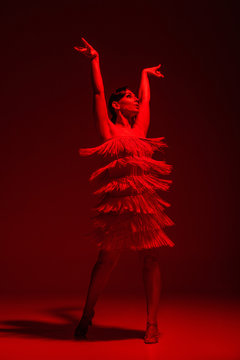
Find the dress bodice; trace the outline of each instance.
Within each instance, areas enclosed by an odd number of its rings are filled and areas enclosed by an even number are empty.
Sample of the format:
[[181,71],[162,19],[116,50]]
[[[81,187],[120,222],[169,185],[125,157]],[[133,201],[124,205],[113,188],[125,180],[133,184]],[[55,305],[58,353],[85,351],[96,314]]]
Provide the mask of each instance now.
[[96,147],[88,148],[83,148],[79,149],[80,156],[84,156],[99,155],[104,157],[117,158],[126,156],[130,155],[139,157],[146,156],[151,157],[155,151],[161,151],[168,145],[162,140],[166,139],[164,137],[154,138],[147,138],[139,137],[132,135],[118,135],[120,136],[115,136],[105,141],[100,145]]

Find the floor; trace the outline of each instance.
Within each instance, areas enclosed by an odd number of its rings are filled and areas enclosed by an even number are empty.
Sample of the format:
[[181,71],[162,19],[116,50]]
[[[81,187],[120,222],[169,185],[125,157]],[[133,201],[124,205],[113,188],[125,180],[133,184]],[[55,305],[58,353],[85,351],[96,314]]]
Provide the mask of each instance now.
[[82,341],[75,341],[72,335],[80,317],[83,300],[80,296],[46,296],[16,297],[12,296],[0,298],[0,360],[18,359],[31,360],[64,359],[68,360],[75,359],[105,359],[130,359],[197,360],[235,360],[240,359],[240,299],[233,299],[169,295],[161,300],[159,314],[159,329],[160,333],[159,344],[145,344],[143,341],[146,317],[145,312],[145,301],[144,297],[128,296],[114,296],[103,294],[95,309],[96,313],[93,322],[93,326],[89,328],[88,340]]

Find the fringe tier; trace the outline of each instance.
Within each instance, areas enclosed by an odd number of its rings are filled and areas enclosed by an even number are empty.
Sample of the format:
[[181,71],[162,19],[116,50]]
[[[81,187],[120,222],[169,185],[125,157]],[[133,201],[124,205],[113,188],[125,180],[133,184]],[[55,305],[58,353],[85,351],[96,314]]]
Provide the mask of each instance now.
[[165,208],[171,205],[162,199],[159,193],[168,190],[172,181],[168,179],[162,179],[160,175],[167,175],[171,173],[173,167],[164,161],[160,161],[152,159],[153,152],[162,151],[167,145],[163,142],[164,137],[156,138],[141,138],[134,136],[119,136],[108,140],[99,146],[92,148],[79,149],[80,156],[98,156],[107,161],[107,165],[103,166],[92,173],[89,179],[96,188],[94,194],[100,199],[92,210],[94,214],[91,218],[93,223],[93,229],[85,235],[92,241],[96,242],[101,249],[111,250],[122,249],[131,249],[136,250],[147,249],[167,245],[172,247],[174,244],[163,231],[163,227],[175,225],[174,223],[164,212]]

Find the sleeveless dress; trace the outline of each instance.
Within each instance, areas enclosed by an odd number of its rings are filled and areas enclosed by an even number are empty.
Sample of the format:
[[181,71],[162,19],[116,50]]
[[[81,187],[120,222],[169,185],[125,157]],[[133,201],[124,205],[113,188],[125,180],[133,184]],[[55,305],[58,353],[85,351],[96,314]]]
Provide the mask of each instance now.
[[168,202],[164,201],[160,195],[162,191],[168,191],[172,180],[162,178],[162,175],[168,175],[172,170],[172,165],[168,164],[162,160],[154,160],[152,157],[155,152],[162,152],[164,147],[168,147],[164,141],[165,137],[153,138],[146,138],[133,135],[116,136],[104,142],[99,146],[90,148],[80,148],[79,151],[80,156],[93,156],[98,158],[102,166],[92,173],[89,179],[94,188],[93,194],[99,199],[95,207],[91,209],[93,212],[92,218],[92,230],[84,235],[96,243],[100,249],[111,250],[122,250],[126,249],[137,250],[155,248],[165,245],[172,247],[175,245],[164,232],[162,228],[176,224],[164,213],[165,207],[171,206]]

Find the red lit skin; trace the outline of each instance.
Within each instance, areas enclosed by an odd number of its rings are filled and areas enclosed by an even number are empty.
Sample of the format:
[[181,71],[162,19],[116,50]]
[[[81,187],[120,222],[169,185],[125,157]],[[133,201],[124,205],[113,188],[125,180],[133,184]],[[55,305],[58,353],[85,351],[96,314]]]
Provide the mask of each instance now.
[[[88,57],[91,61],[91,72],[94,102],[94,115],[98,125],[101,136],[106,140],[116,136],[127,135],[135,135],[141,137],[146,137],[149,125],[150,114],[149,107],[150,97],[149,74],[158,77],[163,77],[159,70],[161,65],[149,68],[143,69],[141,75],[138,97],[128,89],[123,98],[112,103],[117,115],[116,124],[113,124],[108,115],[103,83],[99,63],[99,53],[82,37],[83,47],[73,47],[78,51]],[[156,331],[157,316],[161,289],[161,281],[159,263],[154,249],[147,249],[147,252],[143,251],[139,253],[140,258],[143,263],[143,279],[147,302],[147,320],[151,325],[146,332]],[[89,314],[91,314],[99,296],[102,292],[109,278],[112,271],[118,260],[120,255],[120,251],[114,251],[100,250],[98,259],[92,271],[87,297],[84,308],[82,317],[79,324],[84,327],[88,324]]]
[[129,90],[127,90],[123,98],[118,101],[113,102],[112,105],[117,115],[116,122],[114,125],[110,119],[109,119],[105,96],[103,83],[99,61],[99,54],[84,38],[80,38],[85,46],[79,47],[75,46],[74,49],[81,53],[90,59],[91,63],[91,73],[93,93],[93,110],[95,119],[98,125],[99,131],[104,140],[108,140],[114,136],[123,135],[134,135],[142,137],[146,137],[150,121],[150,111],[149,107],[150,99],[150,95],[149,76],[164,77],[159,70],[161,66],[160,63],[158,66],[142,69],[138,97],[134,93]]

